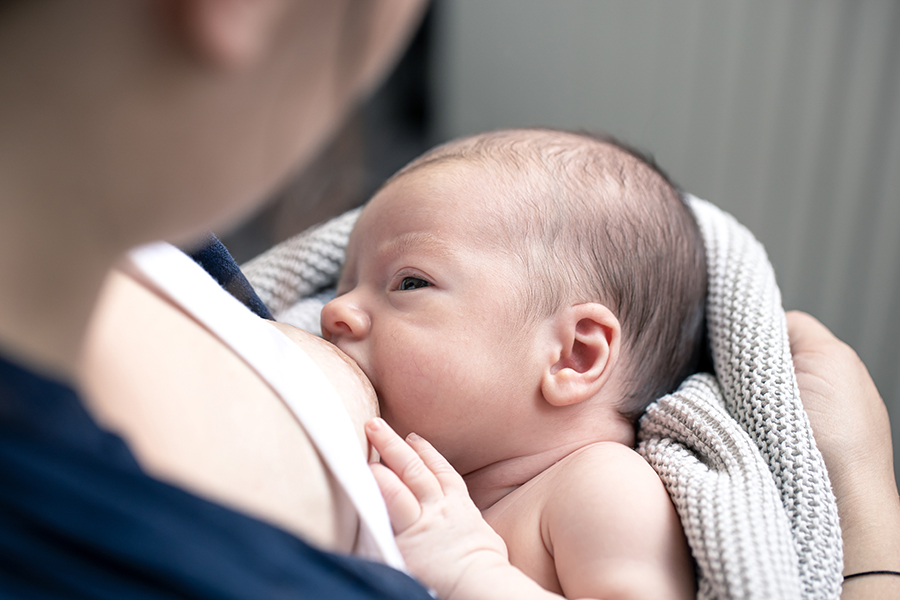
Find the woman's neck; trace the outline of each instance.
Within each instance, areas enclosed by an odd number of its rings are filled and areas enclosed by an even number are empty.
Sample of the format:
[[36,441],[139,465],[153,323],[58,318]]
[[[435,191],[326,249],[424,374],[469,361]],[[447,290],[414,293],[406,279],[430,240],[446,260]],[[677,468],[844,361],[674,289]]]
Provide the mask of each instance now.
[[29,203],[7,197],[9,191],[0,184],[0,244],[0,278],[3,288],[0,298],[0,352],[17,362],[50,376],[73,382],[81,343],[90,318],[93,306],[108,270],[116,259],[116,253],[101,254],[97,247],[86,247],[77,238],[41,225],[42,215],[29,214],[31,210]]

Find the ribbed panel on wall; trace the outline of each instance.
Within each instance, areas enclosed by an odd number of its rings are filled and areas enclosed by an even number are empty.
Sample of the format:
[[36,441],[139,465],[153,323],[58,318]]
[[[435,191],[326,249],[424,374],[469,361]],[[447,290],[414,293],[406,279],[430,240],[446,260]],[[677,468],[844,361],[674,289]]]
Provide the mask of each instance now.
[[655,155],[660,165],[690,192],[715,202],[750,227],[768,249],[787,307],[810,311],[858,351],[870,369],[893,416],[895,441],[900,441],[900,293],[900,2],[893,0],[725,0],[637,1],[447,0],[438,6],[435,82],[438,126],[441,138],[505,126],[544,125],[605,130]]

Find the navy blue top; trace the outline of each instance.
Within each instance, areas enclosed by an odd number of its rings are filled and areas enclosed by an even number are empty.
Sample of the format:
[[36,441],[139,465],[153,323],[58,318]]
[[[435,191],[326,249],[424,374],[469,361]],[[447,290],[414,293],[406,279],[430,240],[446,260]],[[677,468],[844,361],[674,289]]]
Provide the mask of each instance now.
[[380,564],[322,552],[279,529],[197,497],[145,475],[121,438],[100,429],[92,420],[71,388],[37,375],[0,357],[0,598],[98,598],[121,599],[201,598],[262,600],[270,598],[403,599],[430,598],[425,589],[406,575]]
[[219,284],[225,290],[240,301],[253,312],[264,319],[274,320],[269,310],[257,294],[225,246],[214,234],[208,232],[199,249],[189,252],[189,256],[212,276]]

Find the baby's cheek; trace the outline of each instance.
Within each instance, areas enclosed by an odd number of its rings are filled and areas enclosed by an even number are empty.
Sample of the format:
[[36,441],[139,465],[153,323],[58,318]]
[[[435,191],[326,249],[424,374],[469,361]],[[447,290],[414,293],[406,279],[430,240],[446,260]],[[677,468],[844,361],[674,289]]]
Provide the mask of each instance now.
[[387,385],[379,391],[379,401],[380,415],[395,431],[399,436],[404,437],[410,433],[415,425],[414,411],[407,401],[407,395],[393,391],[393,386]]
[[412,358],[405,361],[395,361],[390,365],[382,365],[384,375],[379,384],[379,399],[382,418],[402,437],[414,432],[427,437],[431,429],[429,422],[438,415],[440,397],[449,384],[440,377],[441,369]]

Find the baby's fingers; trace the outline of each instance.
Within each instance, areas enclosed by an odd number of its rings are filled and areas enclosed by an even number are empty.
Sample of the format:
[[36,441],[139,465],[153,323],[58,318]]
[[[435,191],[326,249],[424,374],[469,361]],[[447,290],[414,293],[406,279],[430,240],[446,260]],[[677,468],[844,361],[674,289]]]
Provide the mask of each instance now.
[[420,503],[406,485],[398,478],[396,474],[384,465],[378,463],[370,465],[377,484],[382,494],[395,535],[399,535],[419,519],[422,512]]
[[412,432],[407,438],[408,444],[415,450],[426,466],[436,477],[444,493],[457,492],[468,494],[464,480],[449,462],[428,441]]
[[381,455],[382,461],[415,496],[420,503],[436,500],[443,496],[441,485],[436,476],[429,469],[414,449],[402,439],[379,417],[366,423],[366,433],[375,450]]

